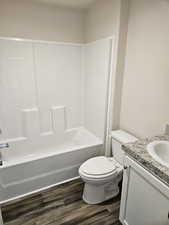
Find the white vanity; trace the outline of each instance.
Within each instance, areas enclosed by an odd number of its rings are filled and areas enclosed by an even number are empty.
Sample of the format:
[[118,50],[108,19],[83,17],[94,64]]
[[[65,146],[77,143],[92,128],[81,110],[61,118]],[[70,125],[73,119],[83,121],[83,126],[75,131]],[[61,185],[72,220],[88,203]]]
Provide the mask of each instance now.
[[[169,168],[163,166],[154,160],[146,151],[147,142],[140,147],[140,143],[133,146],[129,146],[124,148],[127,154],[124,159],[124,168],[123,183],[121,203],[120,214],[120,220],[123,225],[169,225]],[[145,152],[143,151],[145,147]]]

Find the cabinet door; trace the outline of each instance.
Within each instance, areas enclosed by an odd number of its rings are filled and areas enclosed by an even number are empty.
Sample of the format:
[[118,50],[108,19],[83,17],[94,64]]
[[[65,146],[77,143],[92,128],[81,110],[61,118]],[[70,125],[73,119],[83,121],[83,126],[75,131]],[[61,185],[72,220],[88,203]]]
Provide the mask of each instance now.
[[132,160],[126,156],[126,162],[127,168],[124,173],[122,196],[121,206],[120,213],[120,218],[121,222],[125,225],[169,225],[168,212],[169,214],[169,188],[161,182]]

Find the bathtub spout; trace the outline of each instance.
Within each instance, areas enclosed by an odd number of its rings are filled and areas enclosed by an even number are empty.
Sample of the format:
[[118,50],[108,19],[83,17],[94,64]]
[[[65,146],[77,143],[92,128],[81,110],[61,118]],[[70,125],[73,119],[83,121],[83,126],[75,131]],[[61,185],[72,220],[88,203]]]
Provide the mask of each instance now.
[[0,166],[2,166],[3,165],[2,154],[0,151]]
[[[7,143],[4,143],[0,144],[0,149],[9,148],[9,144]],[[2,166],[3,165],[2,154],[0,151],[0,166]]]
[[1,144],[0,145],[0,149],[7,148],[9,148],[9,144],[7,143],[3,143]]

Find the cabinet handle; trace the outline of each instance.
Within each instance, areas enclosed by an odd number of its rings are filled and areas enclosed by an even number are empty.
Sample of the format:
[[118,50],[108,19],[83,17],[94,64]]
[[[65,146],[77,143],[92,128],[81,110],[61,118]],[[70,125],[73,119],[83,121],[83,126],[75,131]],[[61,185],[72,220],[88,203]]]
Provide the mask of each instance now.
[[129,167],[126,166],[124,166],[124,170],[125,170]]
[[168,220],[169,218],[169,211],[168,213]]

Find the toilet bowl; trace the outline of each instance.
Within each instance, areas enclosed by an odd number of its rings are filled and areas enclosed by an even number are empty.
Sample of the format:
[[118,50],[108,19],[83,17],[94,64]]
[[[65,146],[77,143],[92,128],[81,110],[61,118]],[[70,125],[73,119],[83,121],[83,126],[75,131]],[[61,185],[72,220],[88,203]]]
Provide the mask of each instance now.
[[121,130],[117,130],[119,131],[113,131],[112,134],[112,152],[114,153],[114,157],[110,157],[100,156],[92,158],[88,160],[81,165],[79,169],[79,174],[81,178],[84,182],[85,183],[83,193],[83,199],[86,203],[91,204],[97,204],[103,202],[112,198],[119,194],[119,183],[122,179],[123,169],[123,159],[124,153],[121,147],[121,145],[127,143],[136,141],[137,139],[131,135]]
[[113,158],[107,158],[103,156],[99,156],[101,157],[97,157],[87,160],[79,169],[79,174],[82,179],[85,183],[83,194],[83,199],[86,203],[91,204],[97,204],[109,199],[119,194],[119,188],[118,184],[122,178],[122,166],[116,162],[115,162]]

